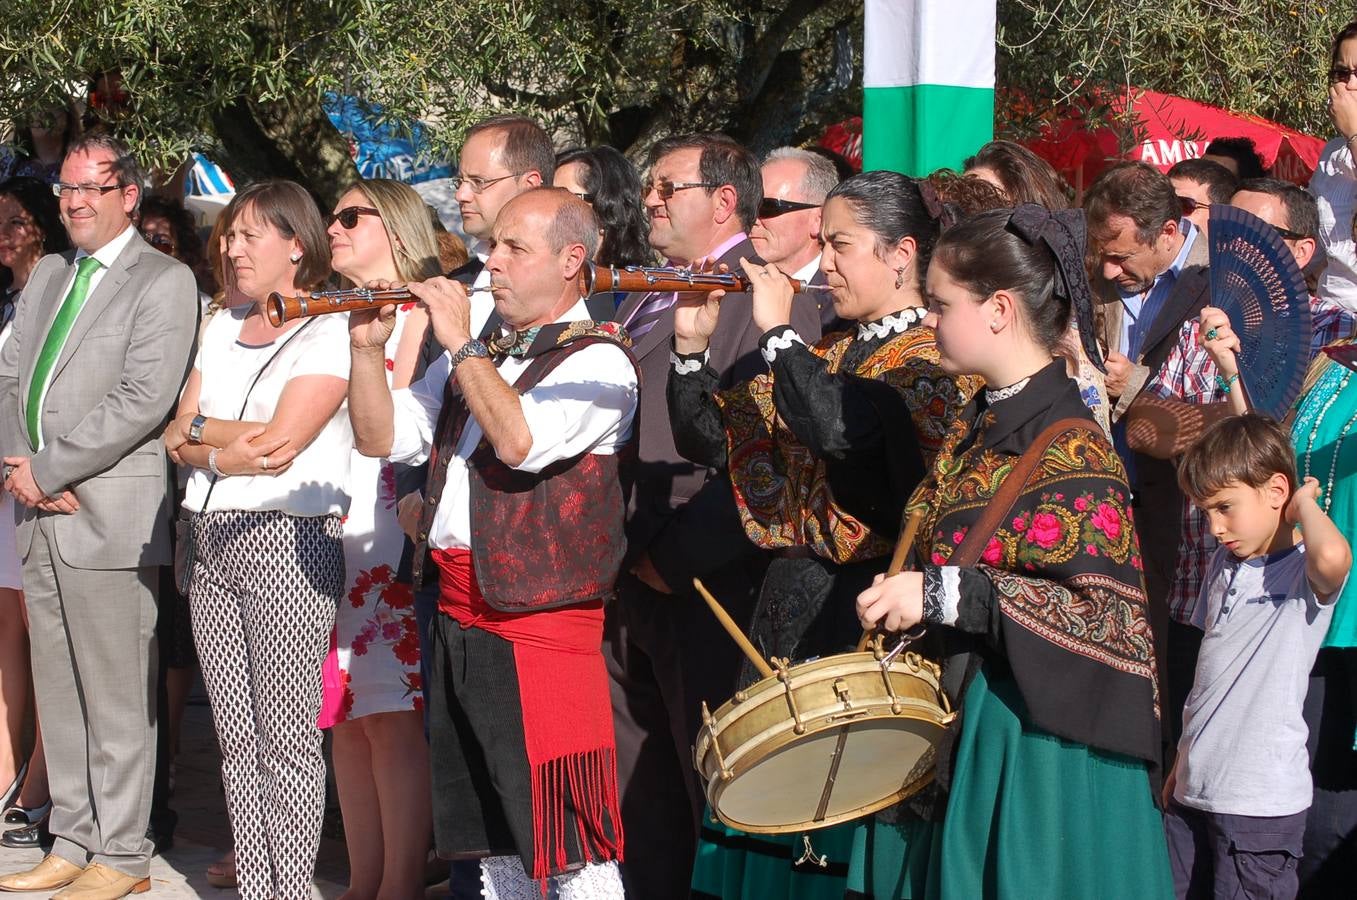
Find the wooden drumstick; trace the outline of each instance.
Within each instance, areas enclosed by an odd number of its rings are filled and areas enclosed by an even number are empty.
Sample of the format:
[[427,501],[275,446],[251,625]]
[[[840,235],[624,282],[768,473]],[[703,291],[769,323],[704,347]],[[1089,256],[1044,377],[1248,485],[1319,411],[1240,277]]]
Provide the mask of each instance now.
[[738,626],[698,578],[694,578],[692,583],[729,635],[738,645],[762,676],[766,678],[775,675],[773,670]]
[[[899,574],[903,569],[913,547],[925,510],[921,507],[910,515],[902,535],[897,543],[886,573],[887,578]],[[874,632],[868,629],[863,635],[857,647],[858,653],[867,649]]]

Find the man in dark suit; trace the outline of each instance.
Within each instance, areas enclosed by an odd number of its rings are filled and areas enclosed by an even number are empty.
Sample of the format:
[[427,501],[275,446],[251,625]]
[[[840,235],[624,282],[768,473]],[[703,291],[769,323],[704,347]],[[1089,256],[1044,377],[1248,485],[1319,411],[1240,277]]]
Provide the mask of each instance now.
[[[1185,501],[1178,486],[1175,462],[1132,449],[1127,433],[1132,404],[1144,408],[1144,387],[1156,377],[1175,345],[1183,322],[1196,317],[1209,298],[1208,246],[1205,238],[1182,214],[1181,205],[1171,180],[1145,163],[1129,163],[1107,170],[1091,187],[1085,200],[1090,241],[1095,257],[1095,288],[1103,302],[1107,359],[1107,388],[1113,403],[1114,441],[1128,468],[1154,632],[1160,659],[1160,678],[1166,699],[1178,694],[1174,683],[1190,685],[1200,635],[1177,616],[1172,599]],[[1172,739],[1174,715],[1170,712],[1166,737]]]
[[[839,182],[838,174],[832,162],[824,156],[794,147],[780,147],[770,152],[761,166],[763,193],[755,223],[750,229],[749,238],[756,252],[767,262],[773,264],[796,280],[815,285],[826,284],[825,276],[820,267],[822,206],[827,195]],[[828,292],[816,293],[823,333],[842,330],[846,327],[835,312],[831,296]]]
[[[747,620],[767,559],[743,534],[727,478],[689,463],[676,452],[669,424],[665,386],[670,371],[674,294],[639,293],[626,297],[615,319],[630,330],[644,385],[636,418],[637,458],[623,475],[628,492],[628,556],[605,630],[605,651],[611,676],[623,819],[628,838],[624,879],[629,897],[686,898],[704,800],[690,756],[704,701],[714,709],[731,697],[738,668],[737,650],[690,587],[697,576],[726,604],[737,622]],[[758,259],[746,232],[753,225],[763,191],[757,162],[745,148],[723,135],[703,134],[669,138],[653,148],[644,199],[651,219],[650,244],[674,265],[686,267],[711,258],[739,272],[739,258]],[[753,322],[749,294],[731,293],[724,298],[709,358],[727,386],[767,370],[758,350],[759,332]],[[791,323],[808,342],[821,331],[815,299],[803,293],[796,298]]]

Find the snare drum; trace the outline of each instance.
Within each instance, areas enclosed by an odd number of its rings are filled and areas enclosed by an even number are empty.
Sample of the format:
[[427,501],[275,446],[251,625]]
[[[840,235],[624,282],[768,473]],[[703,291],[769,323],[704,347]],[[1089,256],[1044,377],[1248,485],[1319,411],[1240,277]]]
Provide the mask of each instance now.
[[703,722],[694,751],[694,765],[705,780],[707,801],[721,821],[733,828],[752,833],[782,833],[816,829],[855,819],[905,799],[927,786],[933,778],[935,747],[954,715],[940,687],[939,667],[914,653],[888,658],[877,647],[874,651],[840,654],[794,665],[778,660],[774,674],[741,691],[713,714],[703,705]]

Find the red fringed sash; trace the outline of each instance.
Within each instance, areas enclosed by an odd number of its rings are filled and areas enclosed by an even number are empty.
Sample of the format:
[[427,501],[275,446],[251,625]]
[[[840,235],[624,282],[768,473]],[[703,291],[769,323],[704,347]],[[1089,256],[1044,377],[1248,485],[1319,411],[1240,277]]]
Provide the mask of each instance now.
[[623,843],[611,704],[605,664],[601,650],[604,611],[600,602],[520,614],[498,612],[485,603],[477,583],[469,550],[432,551],[440,572],[439,608],[462,627],[483,629],[512,643],[521,701],[526,750],[531,773],[534,826],[534,880],[566,869],[566,797],[575,813],[577,837],[586,862],[621,860]]

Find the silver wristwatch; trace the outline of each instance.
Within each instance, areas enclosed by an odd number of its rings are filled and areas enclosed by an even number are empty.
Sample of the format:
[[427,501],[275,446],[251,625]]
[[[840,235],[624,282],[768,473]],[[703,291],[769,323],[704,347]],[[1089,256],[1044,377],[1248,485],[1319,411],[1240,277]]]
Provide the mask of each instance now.
[[188,431],[188,436],[190,440],[196,443],[201,443],[203,430],[208,418],[201,414],[197,414],[191,421]]
[[490,354],[486,344],[477,339],[470,339],[450,357],[450,374],[454,373],[460,363],[471,357],[489,358]]

